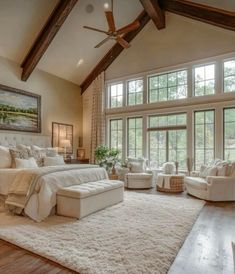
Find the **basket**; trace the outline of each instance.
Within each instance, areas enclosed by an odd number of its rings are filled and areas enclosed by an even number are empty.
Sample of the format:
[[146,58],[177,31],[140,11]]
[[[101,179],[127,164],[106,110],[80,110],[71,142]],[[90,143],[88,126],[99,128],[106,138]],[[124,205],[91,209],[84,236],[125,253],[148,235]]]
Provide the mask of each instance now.
[[182,177],[176,176],[172,176],[170,179],[170,190],[169,188],[159,187],[157,184],[157,191],[164,192],[176,193],[183,192],[184,190],[184,178]]

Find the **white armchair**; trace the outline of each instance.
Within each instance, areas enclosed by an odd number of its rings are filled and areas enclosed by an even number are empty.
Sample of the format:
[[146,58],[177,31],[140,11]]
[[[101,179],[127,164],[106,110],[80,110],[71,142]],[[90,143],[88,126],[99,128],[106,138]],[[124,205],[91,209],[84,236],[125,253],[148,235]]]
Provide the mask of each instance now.
[[146,164],[146,160],[142,158],[128,158],[127,167],[127,168],[119,170],[118,173],[120,179],[124,177],[125,187],[135,189],[143,189],[152,188],[153,174],[150,170],[147,169]]

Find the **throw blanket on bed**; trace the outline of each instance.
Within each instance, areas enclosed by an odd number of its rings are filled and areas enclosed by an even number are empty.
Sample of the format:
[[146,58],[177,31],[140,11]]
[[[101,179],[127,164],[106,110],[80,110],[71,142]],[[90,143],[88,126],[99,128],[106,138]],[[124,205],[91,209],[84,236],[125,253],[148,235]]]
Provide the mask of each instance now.
[[[91,173],[90,168],[94,168],[98,169],[96,165],[67,165],[65,166],[53,166],[40,168],[30,169],[26,169],[19,172],[16,176],[9,190],[8,196],[5,202],[7,207],[12,213],[17,214],[21,214],[27,203],[32,194],[39,190],[37,184],[42,177],[49,174],[74,170],[83,169],[88,169]],[[81,184],[83,178],[79,178]]]

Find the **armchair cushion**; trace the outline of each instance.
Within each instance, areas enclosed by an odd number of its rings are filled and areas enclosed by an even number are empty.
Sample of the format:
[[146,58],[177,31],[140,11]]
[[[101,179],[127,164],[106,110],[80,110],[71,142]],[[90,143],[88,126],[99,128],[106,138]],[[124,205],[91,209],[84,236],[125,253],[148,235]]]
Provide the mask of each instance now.
[[205,179],[200,177],[186,177],[185,180],[186,186],[189,185],[195,189],[206,190],[207,188],[207,183]]
[[130,170],[131,173],[138,173],[145,172],[146,168],[146,162],[144,158],[133,158],[129,157],[128,159],[128,163],[127,165]]

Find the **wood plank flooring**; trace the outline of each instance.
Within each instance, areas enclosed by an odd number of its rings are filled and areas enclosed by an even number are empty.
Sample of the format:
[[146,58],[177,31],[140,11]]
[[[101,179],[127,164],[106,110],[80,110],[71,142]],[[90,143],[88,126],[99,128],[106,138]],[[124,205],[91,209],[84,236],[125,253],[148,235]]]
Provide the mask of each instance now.
[[[235,273],[233,269],[233,261],[231,245],[231,240],[235,241],[235,202],[229,202],[227,203],[207,203],[201,212],[199,217],[177,256],[170,269],[168,274],[229,274]],[[57,264],[39,256],[8,243],[4,241],[0,240],[0,274],[42,274],[47,273],[52,274],[61,273],[76,273],[65,268]],[[171,195],[184,196],[193,199],[193,198],[185,194],[175,194],[159,193],[154,189],[153,189],[142,192],[160,195],[168,195],[170,200]]]

